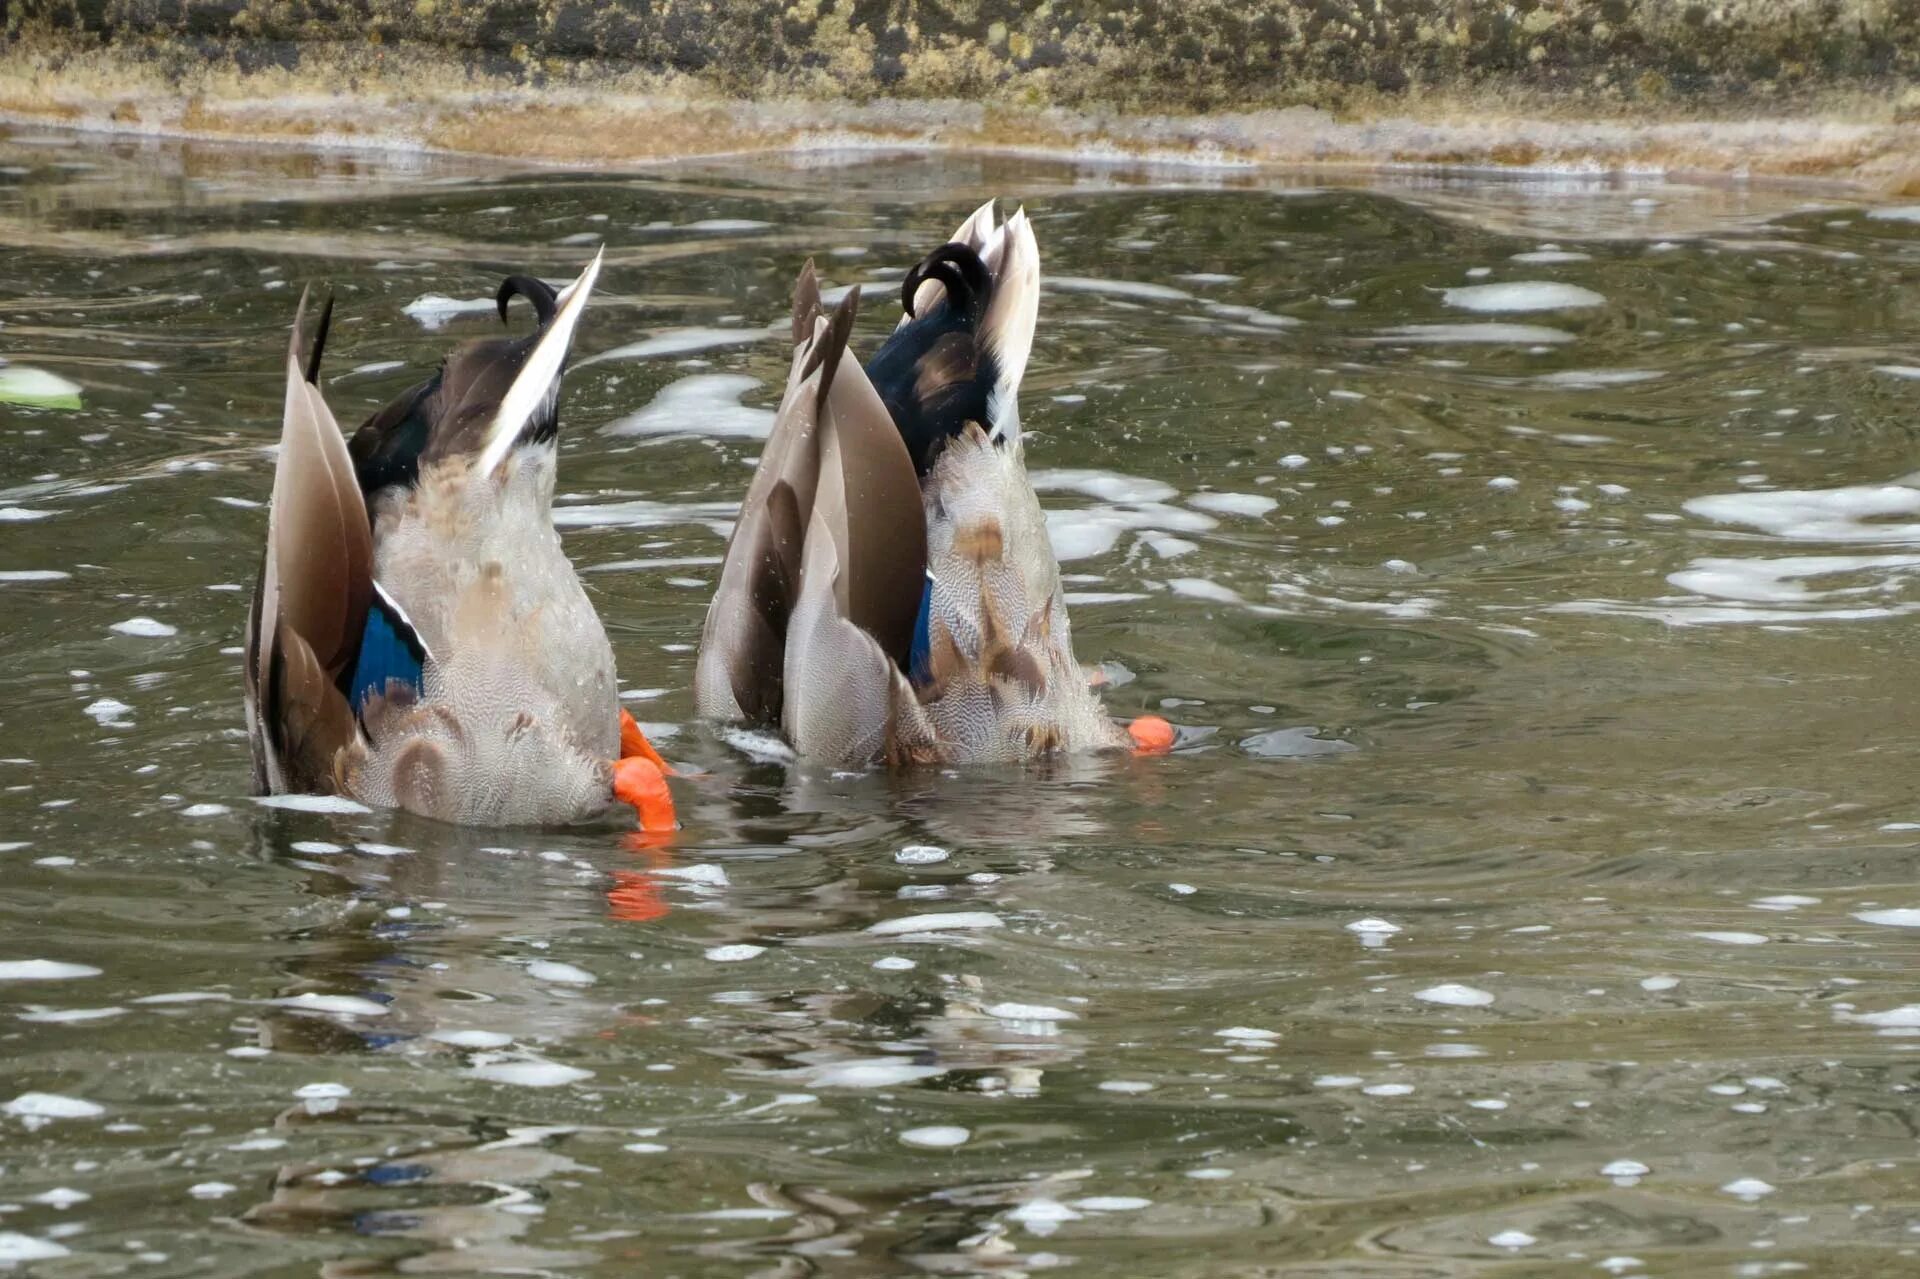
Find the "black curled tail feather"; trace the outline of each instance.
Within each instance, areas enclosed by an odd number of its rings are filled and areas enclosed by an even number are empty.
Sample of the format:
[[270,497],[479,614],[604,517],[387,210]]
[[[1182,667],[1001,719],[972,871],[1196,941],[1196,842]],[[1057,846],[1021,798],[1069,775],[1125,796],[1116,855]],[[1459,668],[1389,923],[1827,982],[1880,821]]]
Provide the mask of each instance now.
[[550,285],[535,276],[511,275],[502,280],[495,297],[497,309],[503,323],[507,322],[509,300],[517,294],[526,298],[535,309],[538,325],[542,330],[551,322],[557,311],[557,293]]
[[[969,422],[988,425],[991,395],[1000,375],[996,354],[982,339],[982,329],[997,283],[978,253],[967,245],[955,242],[937,247],[907,274],[901,295],[908,315],[866,365],[867,373],[907,447],[918,474],[924,479],[943,445],[964,431]],[[932,280],[944,288],[944,303],[913,309],[919,287]]]
[[944,288],[948,305],[956,315],[964,316],[969,327],[976,325],[984,315],[992,290],[992,278],[987,266],[971,247],[958,243],[949,243],[936,248],[911,269],[903,281],[902,306],[908,316],[915,316],[915,297],[921,284],[929,280],[938,281]]
[[335,296],[329,293],[324,303],[315,328],[313,342],[308,358],[304,374],[305,382],[318,386],[318,377],[325,345],[328,337]]

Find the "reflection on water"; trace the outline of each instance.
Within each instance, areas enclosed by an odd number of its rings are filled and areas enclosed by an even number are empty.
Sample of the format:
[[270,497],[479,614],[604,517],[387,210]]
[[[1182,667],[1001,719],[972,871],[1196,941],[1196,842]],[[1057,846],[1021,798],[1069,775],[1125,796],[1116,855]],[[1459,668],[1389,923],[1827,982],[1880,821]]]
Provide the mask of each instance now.
[[[1911,430],[1920,389],[1920,221],[1808,192],[1630,180],[1407,177],[1373,189],[994,160],[818,157],[615,177],[41,137],[0,143],[0,346],[14,403],[0,407],[0,682],[0,1261],[52,1274],[1612,1274],[1892,1274],[1920,1263],[1912,1084],[1917,1005],[1909,619],[1920,603]],[[351,421],[492,320],[474,304],[508,268],[566,277],[601,239],[610,264],[568,388],[558,519],[613,634],[627,705],[684,770],[681,834],[663,842],[611,830],[466,832],[335,803],[266,807],[249,800],[235,649],[269,489],[281,336],[300,284],[324,278],[341,294],[326,391]],[[991,192],[1027,199],[1051,270],[1024,415],[1084,658],[1101,663],[1116,712],[1160,711],[1182,731],[1175,757],[889,777],[795,768],[777,742],[691,723],[691,652],[730,521],[784,374],[785,290],[807,254],[835,287],[866,286],[862,343],[893,321],[895,283],[922,245]]]

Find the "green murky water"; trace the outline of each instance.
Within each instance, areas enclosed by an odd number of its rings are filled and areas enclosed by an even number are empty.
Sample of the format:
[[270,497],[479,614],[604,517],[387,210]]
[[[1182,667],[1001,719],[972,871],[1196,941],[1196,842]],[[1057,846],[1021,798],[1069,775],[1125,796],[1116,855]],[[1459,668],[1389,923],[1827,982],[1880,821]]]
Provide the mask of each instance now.
[[[15,134],[0,147],[0,357],[75,383],[82,407],[0,407],[0,1266],[46,1276],[458,1273],[713,1276],[1078,1273],[1171,1276],[1888,1275],[1920,1268],[1914,625],[1920,605],[1920,488],[1908,486],[1920,380],[1920,214],[1799,192],[1598,179],[1405,178],[1370,188],[1004,160],[769,159],[624,177],[505,173],[451,162],[306,156]],[[424,299],[481,300],[509,268],[569,277],[603,239],[610,259],[564,400],[560,522],[611,631],[630,708],[703,777],[680,788],[684,832],[668,847],[631,846],[618,832],[465,832],[383,815],[268,810],[249,800],[236,645],[263,532],[286,322],[306,280],[340,294],[325,393],[352,422],[493,319]],[[1051,278],[1024,401],[1032,461],[1070,582],[1080,657],[1120,668],[1116,713],[1161,710],[1185,730],[1175,757],[963,775],[828,777],[761,760],[690,722],[692,651],[729,520],[785,372],[785,290],[809,253],[833,284],[870,283],[861,345],[891,324],[898,273],[990,193],[1027,201]]]

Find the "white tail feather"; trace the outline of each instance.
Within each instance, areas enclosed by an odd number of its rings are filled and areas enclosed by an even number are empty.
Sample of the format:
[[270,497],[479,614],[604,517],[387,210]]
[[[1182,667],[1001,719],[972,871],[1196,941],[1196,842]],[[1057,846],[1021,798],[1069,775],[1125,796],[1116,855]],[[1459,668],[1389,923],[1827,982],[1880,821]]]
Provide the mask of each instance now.
[[1030,222],[1022,207],[999,228],[989,249],[997,260],[989,263],[995,278],[992,300],[981,326],[982,338],[993,352],[1000,375],[989,396],[988,413],[992,437],[1010,442],[1020,437],[1018,390],[1029,357],[1037,323],[1040,282],[1039,252]]
[[502,465],[529,422],[541,411],[550,409],[559,389],[559,379],[571,346],[572,338],[603,262],[604,246],[580,276],[557,296],[560,304],[551,323],[547,326],[503,399],[488,432],[476,466],[478,474],[489,475]]

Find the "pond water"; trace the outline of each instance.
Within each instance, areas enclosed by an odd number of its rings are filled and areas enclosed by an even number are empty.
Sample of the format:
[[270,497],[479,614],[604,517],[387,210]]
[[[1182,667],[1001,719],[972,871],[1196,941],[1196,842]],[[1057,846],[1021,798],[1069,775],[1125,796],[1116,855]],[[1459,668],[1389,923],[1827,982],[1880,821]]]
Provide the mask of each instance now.
[[[17,132],[0,146],[0,389],[53,404],[0,406],[0,1264],[47,1276],[458,1273],[698,1276],[1078,1273],[1170,1276],[1883,1275],[1920,1269],[1920,902],[1914,614],[1920,610],[1920,212],[1815,191],[1602,178],[1302,178],[956,157],[769,157],[614,176],[519,172],[421,156],[323,156]],[[338,291],[325,394],[349,424],[497,321],[477,304],[509,269],[569,278],[603,240],[609,261],[565,389],[559,523],[612,634],[627,704],[688,771],[677,838],[651,846],[612,829],[468,832],[386,814],[266,808],[249,799],[237,643],[262,541],[287,323],[305,281]],[[692,653],[730,519],[786,372],[786,290],[809,254],[832,285],[869,284],[858,345],[893,322],[899,273],[989,194],[1027,202],[1050,278],[1023,407],[1086,661],[1109,663],[1115,713],[1162,712],[1183,732],[1173,757],[887,778],[802,771],[692,722]]]

